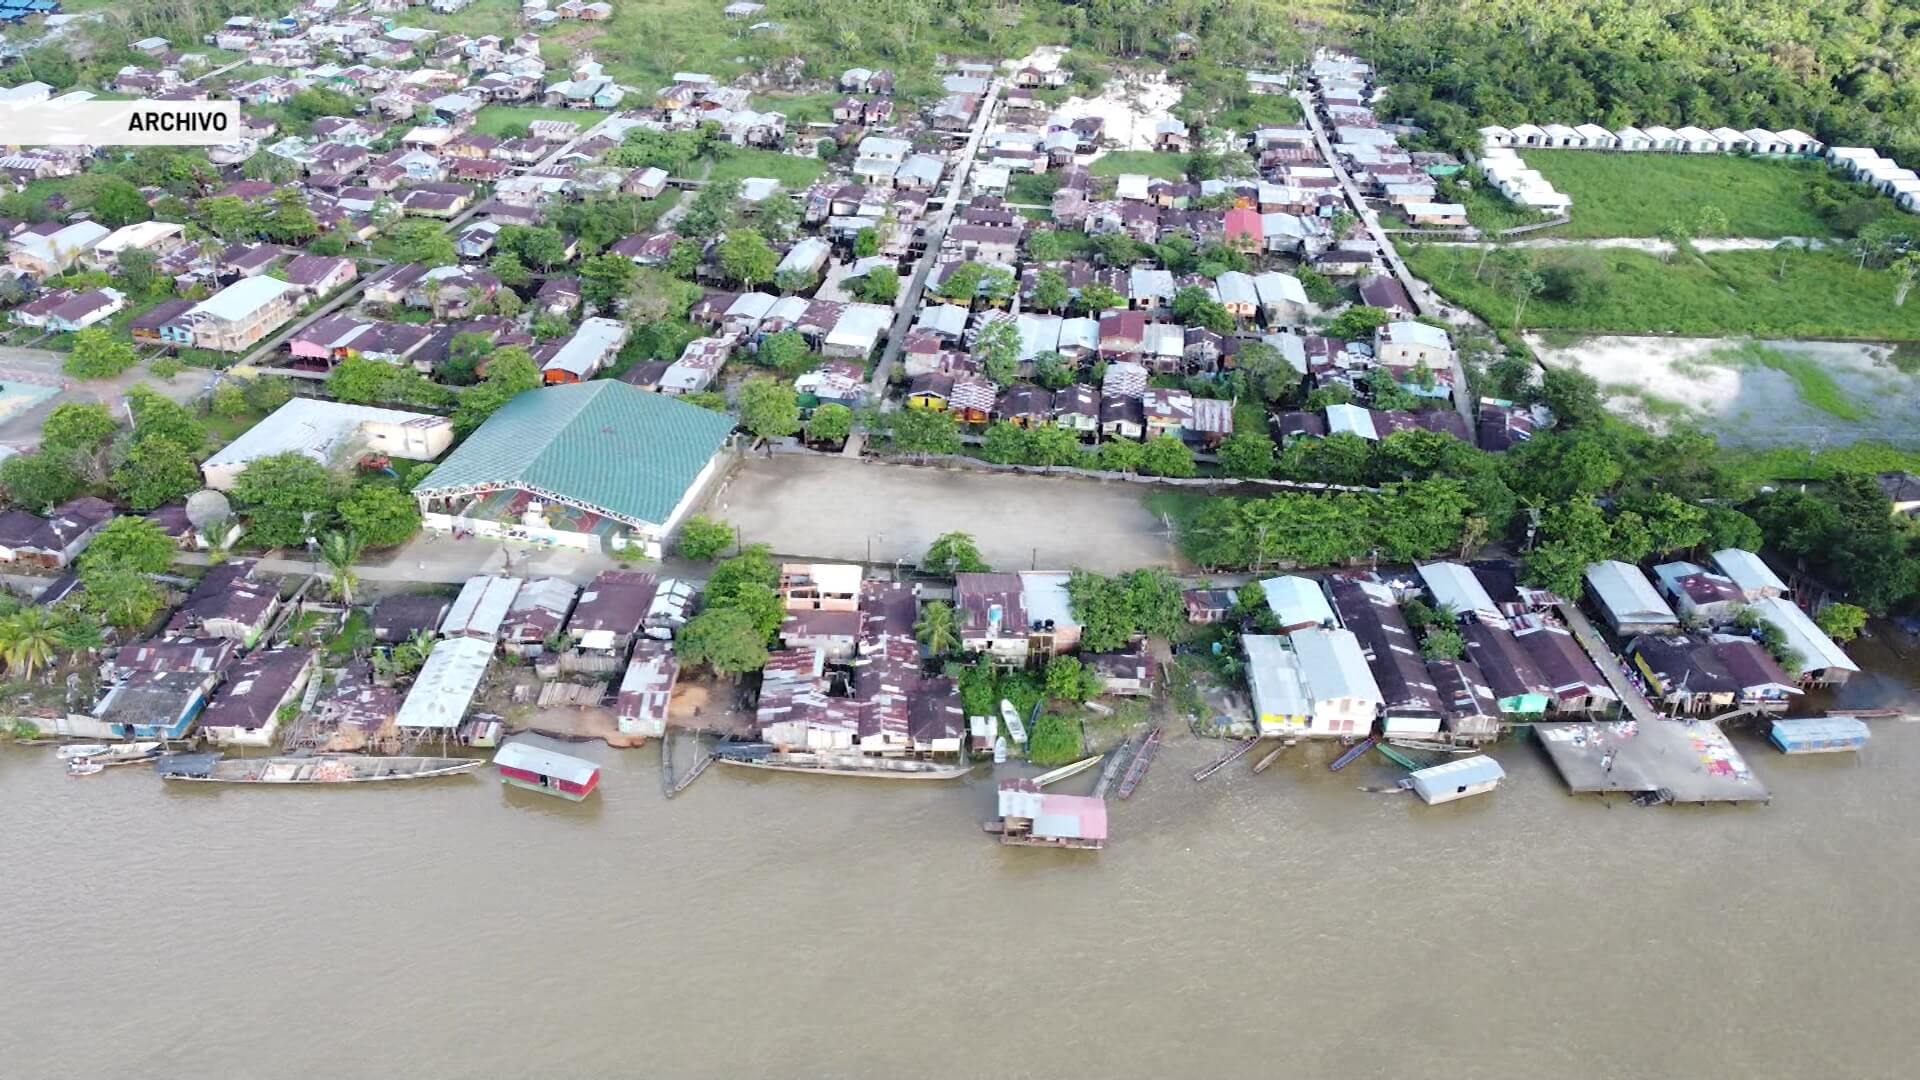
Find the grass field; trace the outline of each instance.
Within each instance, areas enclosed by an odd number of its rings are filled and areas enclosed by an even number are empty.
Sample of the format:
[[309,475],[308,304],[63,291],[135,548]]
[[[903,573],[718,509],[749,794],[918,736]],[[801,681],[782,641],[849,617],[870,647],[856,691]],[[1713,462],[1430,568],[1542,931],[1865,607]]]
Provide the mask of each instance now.
[[1187,162],[1186,155],[1145,151],[1113,151],[1103,155],[1091,164],[1091,175],[1098,177],[1114,177],[1124,174],[1142,173],[1158,178],[1175,181],[1184,179]]
[[1823,481],[1843,472],[1868,473],[1901,471],[1920,472],[1920,450],[1900,448],[1881,442],[1858,442],[1849,445],[1814,451],[1802,448],[1781,448],[1765,450],[1722,449],[1718,462],[1727,472],[1742,482],[1754,485],[1792,481]]
[[513,105],[487,105],[475,114],[474,130],[484,134],[497,135],[502,131],[517,125],[527,125],[536,121],[553,120],[578,123],[583,131],[597,123],[608,114],[600,111]]
[[[1465,190],[1443,181],[1438,192],[1442,201],[1456,201],[1465,206],[1470,224],[1487,234],[1519,226],[1539,223],[1544,218],[1538,212],[1514,203],[1476,177]],[[1537,236],[1564,236],[1565,225],[1548,230],[1541,230]]]
[[[1894,306],[1895,279],[1886,271],[1860,269],[1845,253],[1765,250],[1713,253],[1697,259],[1677,254],[1670,264],[1653,255],[1622,249],[1524,249],[1537,275],[1563,266],[1572,269],[1584,283],[1584,294],[1572,302],[1555,302],[1540,294],[1526,303],[1520,324],[1529,328],[1622,333],[1677,333],[1702,336],[1829,337],[1895,341],[1920,340],[1920,303]],[[1411,270],[1447,298],[1468,308],[1496,327],[1512,327],[1517,302],[1491,261],[1478,280],[1474,277],[1481,253],[1478,249],[1425,245],[1412,248],[1406,257]]]
[[1819,164],[1732,156],[1531,150],[1522,154],[1525,162],[1573,200],[1572,222],[1553,231],[1557,237],[1655,237],[1672,222],[1695,222],[1703,206],[1717,206],[1727,217],[1727,235],[1737,237],[1828,237],[1834,229],[1817,213],[1810,197],[1813,182],[1825,167]]
[[1297,125],[1303,120],[1298,101],[1288,95],[1249,95],[1244,102],[1218,112],[1208,118],[1211,125],[1245,133],[1265,127],[1281,127]]
[[716,158],[707,178],[714,181],[741,180],[752,177],[774,178],[791,191],[807,187],[827,172],[825,164],[817,159],[764,150],[727,147]]
[[754,96],[753,107],[761,111],[778,111],[786,116],[790,130],[815,122],[831,122],[833,106],[846,95],[836,92],[822,92],[810,94],[762,94]]

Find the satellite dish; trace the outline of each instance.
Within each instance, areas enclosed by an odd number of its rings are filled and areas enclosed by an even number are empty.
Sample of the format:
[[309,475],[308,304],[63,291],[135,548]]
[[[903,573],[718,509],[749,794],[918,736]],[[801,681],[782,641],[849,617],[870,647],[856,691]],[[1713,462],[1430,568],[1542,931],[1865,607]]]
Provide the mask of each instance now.
[[216,524],[231,519],[231,508],[228,498],[220,491],[205,488],[190,496],[186,505],[186,514],[191,524],[197,529],[204,531]]

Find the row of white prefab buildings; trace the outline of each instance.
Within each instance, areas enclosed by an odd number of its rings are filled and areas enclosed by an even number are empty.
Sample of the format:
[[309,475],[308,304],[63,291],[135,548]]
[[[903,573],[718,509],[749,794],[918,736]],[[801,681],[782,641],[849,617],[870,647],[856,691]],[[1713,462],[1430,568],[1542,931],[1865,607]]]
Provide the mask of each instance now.
[[1770,156],[1821,156],[1852,178],[1890,196],[1905,211],[1920,213],[1920,174],[1880,155],[1875,149],[1858,147],[1830,147],[1797,129],[1783,131],[1652,127],[1609,130],[1598,125],[1524,124],[1513,127],[1489,126],[1480,129],[1483,146],[1480,165],[1489,183],[1512,201],[1551,214],[1567,212],[1572,199],[1556,191],[1536,170],[1528,169],[1517,153],[1524,148],[1571,149],[1682,153],[1747,153]]

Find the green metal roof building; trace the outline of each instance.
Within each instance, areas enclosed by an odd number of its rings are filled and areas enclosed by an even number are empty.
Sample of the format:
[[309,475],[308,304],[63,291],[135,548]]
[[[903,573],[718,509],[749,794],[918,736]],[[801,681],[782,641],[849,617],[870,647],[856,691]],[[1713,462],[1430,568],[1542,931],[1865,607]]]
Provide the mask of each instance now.
[[609,379],[530,390],[510,400],[450,454],[415,490],[428,527],[549,546],[574,547],[589,551],[638,545],[657,558],[661,544],[703,494],[722,462],[719,453],[731,437],[732,417]]

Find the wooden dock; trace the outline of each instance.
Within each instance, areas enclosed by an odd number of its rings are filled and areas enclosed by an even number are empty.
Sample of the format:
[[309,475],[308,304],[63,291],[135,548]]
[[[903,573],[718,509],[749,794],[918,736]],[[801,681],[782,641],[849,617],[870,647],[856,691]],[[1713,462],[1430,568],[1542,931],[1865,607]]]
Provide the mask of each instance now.
[[1247,739],[1237,744],[1226,754],[1198,770],[1193,775],[1194,782],[1203,782],[1233,762],[1246,755],[1260,740],[1256,737]]
[[1630,721],[1535,723],[1533,732],[1572,792],[1645,796],[1666,802],[1695,803],[1769,801],[1770,794],[1716,724],[1709,721],[1656,721],[1647,724]]
[[1129,799],[1149,768],[1161,742],[1163,731],[1162,727],[1156,726],[1147,735],[1133,756],[1121,780],[1117,793],[1118,798],[1124,800]]

